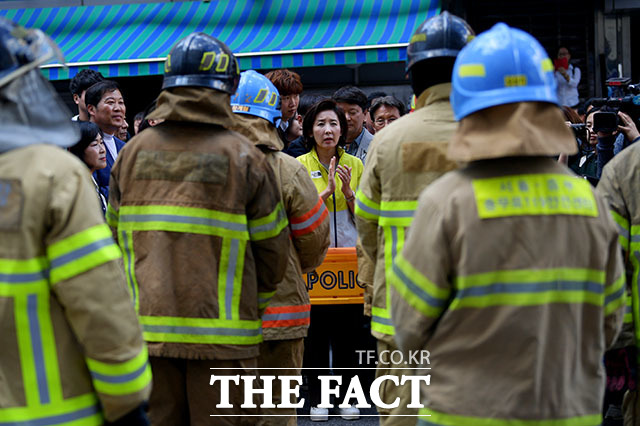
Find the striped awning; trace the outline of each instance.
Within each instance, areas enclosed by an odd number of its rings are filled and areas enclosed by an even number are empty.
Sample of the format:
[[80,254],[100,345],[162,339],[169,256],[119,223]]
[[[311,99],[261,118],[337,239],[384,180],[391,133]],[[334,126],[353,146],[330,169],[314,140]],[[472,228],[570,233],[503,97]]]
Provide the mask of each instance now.
[[5,16],[27,27],[38,27],[50,35],[62,49],[69,67],[65,68],[58,64],[45,66],[43,71],[50,80],[69,79],[80,69],[90,67],[109,77],[161,74],[165,57],[175,42],[193,32],[200,31],[213,35],[226,43],[237,55],[242,69],[256,69],[403,61],[406,57],[406,46],[415,28],[424,20],[440,12],[440,0],[359,0],[355,1],[333,0],[214,0],[209,2],[198,1],[0,10],[0,16]]

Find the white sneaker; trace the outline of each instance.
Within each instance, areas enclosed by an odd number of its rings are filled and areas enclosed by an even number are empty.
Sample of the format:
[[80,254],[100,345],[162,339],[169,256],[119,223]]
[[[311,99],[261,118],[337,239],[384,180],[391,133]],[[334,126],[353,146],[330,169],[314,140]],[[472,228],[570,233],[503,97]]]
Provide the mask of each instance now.
[[349,406],[351,407],[343,408],[338,408],[338,411],[342,418],[342,419],[349,420],[358,420],[360,416],[360,410],[353,405]]
[[328,409],[326,408],[320,408],[315,406],[311,406],[313,407],[310,407],[310,420],[313,421],[328,421]]

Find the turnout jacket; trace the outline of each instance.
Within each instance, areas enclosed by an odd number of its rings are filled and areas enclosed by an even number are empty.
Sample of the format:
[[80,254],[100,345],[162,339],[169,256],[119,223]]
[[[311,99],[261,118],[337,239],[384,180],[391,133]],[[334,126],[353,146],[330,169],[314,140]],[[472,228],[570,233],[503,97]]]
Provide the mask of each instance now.
[[123,251],[126,275],[151,356],[191,359],[239,359],[256,357],[262,337],[260,318],[285,273],[289,246],[288,223],[274,175],[265,156],[245,137],[226,129],[236,124],[228,95],[210,89],[181,87],[162,91],[152,118],[167,120],[138,134],[122,149],[112,170],[107,221],[116,234]]
[[[633,144],[617,155],[605,166],[596,190],[603,195],[609,203],[611,215],[616,223],[619,235],[619,242],[623,251],[629,293],[631,297],[627,299],[627,307],[625,315],[625,331],[617,343],[622,346],[632,346],[636,342],[640,342],[640,300],[639,296],[640,274],[640,194],[639,190],[640,174],[639,166],[640,162],[640,145]],[[632,330],[634,336],[630,335]]]
[[466,168],[448,173],[422,193],[407,243],[395,260],[390,280],[392,284],[392,314],[398,346],[404,351],[430,349],[431,385],[421,389],[422,414],[430,414],[419,421],[424,425],[451,425],[480,424],[489,426],[539,424],[545,419],[556,425],[600,425],[605,379],[602,359],[605,349],[612,344],[621,328],[624,308],[624,274],[616,229],[605,200],[594,191],[586,180],[577,177],[552,159],[540,157],[512,157],[471,162]]
[[263,336],[265,340],[277,340],[294,339],[306,336],[310,322],[310,299],[302,275],[313,270],[323,262],[329,245],[329,229],[328,210],[319,195],[304,166],[294,158],[281,152],[284,146],[275,127],[262,118],[238,114],[236,118],[237,124],[233,129],[250,139],[266,154],[267,161],[273,169],[290,225],[291,237],[287,254],[287,268],[283,281],[279,283],[276,292],[262,317]]
[[114,421],[143,403],[150,394],[151,373],[140,327],[125,284],[120,253],[102,216],[96,200],[95,189],[86,166],[62,149],[49,145],[31,145],[0,154],[0,314],[0,424],[44,424],[48,425],[67,424],[102,425],[104,420]]
[[392,343],[394,331],[391,319],[389,289],[387,285],[387,275],[390,271],[394,256],[402,250],[407,231],[412,222],[419,194],[428,185],[446,172],[456,168],[456,163],[446,158],[448,143],[457,127],[449,101],[451,83],[431,86],[416,99],[416,111],[402,117],[376,134],[370,149],[357,195],[356,208],[356,223],[364,254],[359,257],[359,269],[366,270],[367,256],[375,262],[372,295],[371,318],[371,333],[377,338]]

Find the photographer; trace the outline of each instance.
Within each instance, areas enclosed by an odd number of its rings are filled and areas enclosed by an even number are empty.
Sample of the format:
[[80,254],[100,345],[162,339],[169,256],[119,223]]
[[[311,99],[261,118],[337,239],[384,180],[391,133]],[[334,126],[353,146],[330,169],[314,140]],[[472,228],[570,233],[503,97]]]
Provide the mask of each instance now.
[[[581,121],[575,112],[570,108],[565,106],[563,109],[565,115],[566,123],[571,126],[578,146],[578,153],[569,157],[566,165],[576,174],[588,180],[595,186],[599,178],[598,171],[598,165],[596,148],[597,140],[597,135],[589,130],[593,128],[593,117],[588,117],[587,123],[580,126]],[[565,157],[563,153],[558,161],[563,162]]]
[[[597,176],[600,178],[603,168],[614,156],[627,147],[640,139],[640,133],[632,118],[627,114],[621,111],[617,111],[618,122],[617,129],[611,133],[599,127],[598,123],[597,114],[607,112],[604,107],[599,110],[591,110],[587,116],[587,127],[589,132],[594,132],[597,136],[597,157],[598,167]],[[589,117],[593,117],[591,126],[589,126]]]

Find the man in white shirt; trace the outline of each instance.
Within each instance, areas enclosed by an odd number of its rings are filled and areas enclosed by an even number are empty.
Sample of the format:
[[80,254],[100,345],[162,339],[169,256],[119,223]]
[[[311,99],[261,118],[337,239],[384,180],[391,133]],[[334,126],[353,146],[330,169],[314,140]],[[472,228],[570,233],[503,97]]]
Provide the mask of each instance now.
[[122,95],[116,82],[109,80],[105,80],[92,86],[86,91],[85,100],[90,121],[96,123],[100,128],[103,133],[103,139],[107,152],[107,166],[103,169],[96,171],[94,176],[104,196],[108,200],[109,181],[110,171],[113,164],[114,164],[119,152],[126,143],[114,136],[120,129],[126,119],[126,109]]

